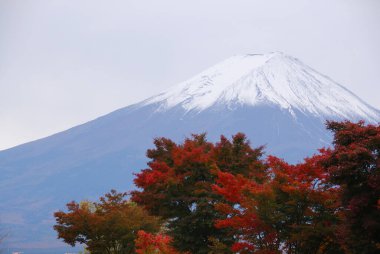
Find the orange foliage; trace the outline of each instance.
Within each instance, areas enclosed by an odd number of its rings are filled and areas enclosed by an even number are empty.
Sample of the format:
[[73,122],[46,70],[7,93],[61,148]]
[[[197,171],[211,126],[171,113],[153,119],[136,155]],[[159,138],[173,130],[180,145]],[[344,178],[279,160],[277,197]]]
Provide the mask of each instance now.
[[172,241],[172,238],[166,235],[161,234],[157,234],[155,235],[141,230],[137,233],[138,237],[135,241],[136,249],[136,253],[139,254],[179,254],[181,253],[177,251],[170,245]]

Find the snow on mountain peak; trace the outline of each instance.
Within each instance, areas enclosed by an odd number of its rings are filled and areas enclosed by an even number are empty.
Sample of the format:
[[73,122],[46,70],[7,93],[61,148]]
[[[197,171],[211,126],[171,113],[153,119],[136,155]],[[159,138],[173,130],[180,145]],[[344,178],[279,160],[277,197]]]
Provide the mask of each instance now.
[[335,82],[304,64],[297,59],[280,52],[274,52],[267,54],[251,54],[234,56],[204,71],[192,78],[177,85],[166,91],[143,102],[143,105],[159,103],[158,111],[164,111],[174,107],[179,106],[188,111],[202,111],[214,105],[225,105],[232,107],[239,105],[249,105],[253,106],[266,104],[277,105],[293,114],[295,110],[323,118],[336,117],[347,119],[364,119],[371,122],[376,122],[380,120],[380,113],[349,91]]

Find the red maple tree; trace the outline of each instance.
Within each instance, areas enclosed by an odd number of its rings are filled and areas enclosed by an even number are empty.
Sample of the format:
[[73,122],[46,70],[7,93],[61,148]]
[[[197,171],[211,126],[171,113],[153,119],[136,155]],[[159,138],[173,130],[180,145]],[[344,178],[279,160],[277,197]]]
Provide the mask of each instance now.
[[[132,199],[137,203],[143,206],[154,215],[159,215],[168,221],[168,233],[173,239],[173,244],[179,251],[190,251],[194,253],[209,253],[214,242],[228,246],[232,244],[233,238],[228,229],[214,227],[214,221],[221,218],[222,214],[214,209],[215,203],[222,197],[212,191],[212,186],[215,182],[218,171],[224,171],[233,174],[240,174],[247,175],[265,170],[260,160],[262,153],[261,147],[253,150],[243,134],[236,134],[231,141],[222,136],[220,142],[214,144],[207,141],[205,135],[194,135],[186,140],[181,144],[177,144],[169,139],[161,138],[155,140],[155,149],[148,150],[147,154],[150,159],[149,167],[136,175],[135,184],[141,189],[132,193]],[[226,252],[231,253],[228,247]]]
[[136,249],[136,253],[139,254],[181,254],[171,246],[172,240],[172,238],[166,235],[162,234],[154,234],[148,233],[142,230],[141,230],[137,232],[138,237],[135,241]]
[[328,175],[319,162],[322,156],[314,156],[297,165],[291,165],[273,156],[269,156],[267,160],[268,170],[264,181],[260,183],[254,178],[248,178],[241,175],[235,176],[225,172],[220,172],[217,183],[213,190],[222,195],[229,202],[224,202],[217,205],[218,210],[226,214],[225,218],[217,221],[216,228],[234,228],[237,241],[233,247],[233,251],[241,253],[300,253],[339,253],[340,249],[335,243],[334,229],[338,221],[339,204],[337,198],[339,189],[328,182]]
[[355,253],[375,253],[380,251],[380,142],[380,125],[367,125],[362,121],[357,123],[347,122],[328,122],[327,127],[334,132],[334,148],[327,151],[323,160],[324,166],[330,174],[330,180],[332,183],[340,186],[341,190],[340,200],[342,204],[342,212],[341,217],[343,222],[340,227],[338,233],[340,242],[348,252]]

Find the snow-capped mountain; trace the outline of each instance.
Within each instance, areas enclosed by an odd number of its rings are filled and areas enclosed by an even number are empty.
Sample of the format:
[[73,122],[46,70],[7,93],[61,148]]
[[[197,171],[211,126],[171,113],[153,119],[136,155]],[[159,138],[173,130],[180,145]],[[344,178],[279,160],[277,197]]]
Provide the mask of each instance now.
[[242,55],[232,57],[208,69],[196,76],[155,97],[146,100],[144,104],[160,103],[158,110],[166,110],[180,105],[187,111],[195,110],[200,112],[218,104],[227,105],[232,109],[238,105],[247,105],[252,106],[270,104],[277,105],[282,109],[287,110],[292,113],[297,110],[306,114],[328,118],[364,119],[377,122],[379,116],[378,112],[349,91],[335,82],[304,64],[297,59],[279,52],[266,54]]
[[[380,112],[367,104],[343,87],[294,58],[281,53],[271,53],[262,55],[249,55],[235,56],[220,63],[158,95],[136,104],[118,110],[87,123],[48,137],[0,152],[0,169],[2,176],[0,180],[0,218],[2,223],[12,231],[9,240],[14,247],[53,247],[61,242],[55,240],[55,232],[51,229],[54,222],[52,212],[58,209],[64,209],[64,205],[71,200],[94,199],[113,188],[129,191],[132,187],[133,174],[146,166],[145,150],[152,146],[152,142],[155,137],[164,136],[179,142],[192,133],[207,132],[209,140],[216,141],[222,133],[228,137],[239,132],[245,132],[253,146],[265,145],[267,152],[282,157],[291,162],[296,162],[308,155],[315,153],[317,148],[330,145],[331,135],[324,127],[325,120],[365,120],[372,123],[380,122]],[[36,253],[44,253],[40,249]]]

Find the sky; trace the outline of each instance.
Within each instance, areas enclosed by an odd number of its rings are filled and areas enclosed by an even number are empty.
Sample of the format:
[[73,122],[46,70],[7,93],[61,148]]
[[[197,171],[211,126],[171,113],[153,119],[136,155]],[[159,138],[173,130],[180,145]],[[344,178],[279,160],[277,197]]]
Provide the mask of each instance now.
[[251,53],[264,53],[280,51],[295,57],[349,89],[371,105],[380,109],[380,1],[376,0],[245,0],[193,0],[189,1],[167,0],[102,0],[0,0],[0,150],[56,133],[88,121],[122,107],[132,104],[158,93],[233,55]]

